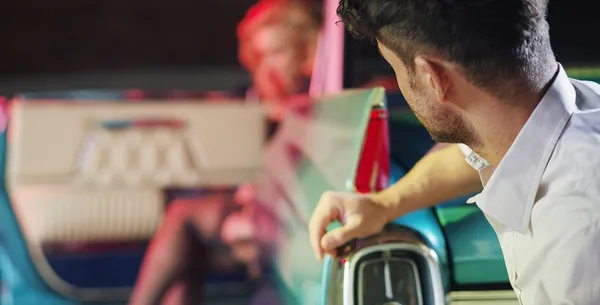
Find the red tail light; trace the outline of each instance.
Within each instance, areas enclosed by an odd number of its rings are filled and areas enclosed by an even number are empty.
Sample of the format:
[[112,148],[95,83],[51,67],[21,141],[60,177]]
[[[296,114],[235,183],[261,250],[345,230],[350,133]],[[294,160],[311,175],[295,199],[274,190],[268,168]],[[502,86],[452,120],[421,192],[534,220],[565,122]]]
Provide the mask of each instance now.
[[360,193],[366,193],[375,192],[384,189],[389,185],[390,169],[389,148],[388,121],[388,114],[387,109],[381,108],[372,110],[367,129],[360,160],[358,166],[355,183],[356,191]]
[[3,96],[0,96],[0,133],[2,133],[6,131],[8,120],[8,104],[9,102],[7,98]]

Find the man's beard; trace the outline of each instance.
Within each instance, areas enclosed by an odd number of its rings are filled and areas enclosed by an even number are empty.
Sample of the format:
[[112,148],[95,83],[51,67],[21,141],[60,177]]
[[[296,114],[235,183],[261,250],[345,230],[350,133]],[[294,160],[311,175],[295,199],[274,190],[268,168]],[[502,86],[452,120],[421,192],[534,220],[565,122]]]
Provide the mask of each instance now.
[[411,84],[413,103],[408,103],[412,111],[430,135],[433,140],[438,143],[459,143],[476,146],[480,143],[479,138],[476,132],[470,123],[458,111],[440,106],[437,110],[433,106],[436,102],[427,102],[425,93],[413,84]]
[[441,113],[437,114],[432,118],[423,118],[417,111],[415,114],[421,123],[428,132],[433,140],[438,143],[455,143],[472,144],[476,142],[477,140],[475,133],[467,122],[460,117],[456,117],[451,113]]

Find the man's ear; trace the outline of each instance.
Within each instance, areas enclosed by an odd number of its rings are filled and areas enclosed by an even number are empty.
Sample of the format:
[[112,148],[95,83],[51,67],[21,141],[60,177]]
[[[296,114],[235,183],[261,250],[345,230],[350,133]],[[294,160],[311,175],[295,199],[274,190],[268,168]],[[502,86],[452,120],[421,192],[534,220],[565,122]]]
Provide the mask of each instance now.
[[423,85],[427,87],[435,93],[439,103],[444,103],[448,101],[448,95],[451,85],[451,80],[444,65],[436,60],[423,56],[418,56],[414,58],[415,66],[415,70],[419,72],[417,75],[421,74],[421,80],[423,81]]

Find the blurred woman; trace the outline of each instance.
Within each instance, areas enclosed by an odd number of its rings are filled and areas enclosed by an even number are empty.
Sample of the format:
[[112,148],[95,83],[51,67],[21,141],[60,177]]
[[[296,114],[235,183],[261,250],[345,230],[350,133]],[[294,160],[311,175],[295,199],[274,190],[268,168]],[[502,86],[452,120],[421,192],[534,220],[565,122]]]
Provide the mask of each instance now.
[[[214,194],[205,197],[177,200],[169,204],[163,223],[153,239],[148,249],[130,301],[131,305],[142,305],[161,304],[166,294],[174,287],[181,288],[174,304],[200,304],[202,299],[202,279],[205,269],[209,267],[221,270],[234,270],[242,266],[250,278],[260,277],[261,246],[254,234],[253,223],[249,216],[255,191],[250,183],[239,187],[232,197],[227,192]],[[299,0],[262,0],[250,9],[238,26],[239,60],[251,75],[253,82],[239,93],[249,101],[257,101],[266,105],[274,130],[277,121],[281,119],[286,110],[298,94],[307,93],[309,80],[312,70],[321,20],[320,4]],[[219,244],[223,242],[231,247],[225,249]]]
[[272,117],[280,118],[293,95],[307,93],[316,53],[317,42],[321,24],[321,3],[302,0],[262,0],[250,9],[238,27],[239,53],[239,61],[250,74],[253,81],[252,85],[244,87],[240,92],[246,99],[259,101],[266,105]]

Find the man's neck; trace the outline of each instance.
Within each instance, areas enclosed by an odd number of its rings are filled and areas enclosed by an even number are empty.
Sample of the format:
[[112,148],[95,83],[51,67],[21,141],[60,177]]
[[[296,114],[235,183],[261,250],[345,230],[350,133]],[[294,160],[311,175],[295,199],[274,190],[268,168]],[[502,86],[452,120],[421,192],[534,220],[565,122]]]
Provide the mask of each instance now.
[[535,108],[537,104],[532,104],[527,107],[524,106],[511,108],[509,107],[498,107],[494,109],[490,109],[490,115],[486,116],[482,116],[482,120],[481,124],[474,124],[479,134],[481,140],[481,144],[471,148],[478,154],[496,167],[507,152]]
[[558,73],[558,68],[557,72],[547,78],[546,85],[540,90],[528,92],[522,94],[510,101],[494,100],[489,100],[483,103],[478,112],[471,116],[471,121],[478,133],[481,141],[480,145],[475,145],[471,148],[482,157],[492,164],[497,166],[506,154],[520,132],[543,97]]

